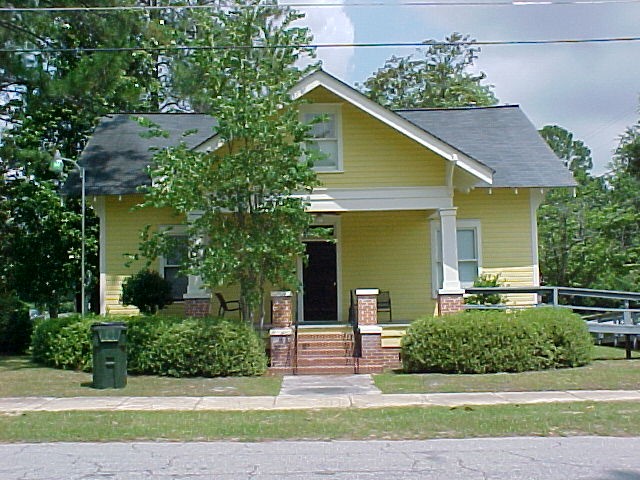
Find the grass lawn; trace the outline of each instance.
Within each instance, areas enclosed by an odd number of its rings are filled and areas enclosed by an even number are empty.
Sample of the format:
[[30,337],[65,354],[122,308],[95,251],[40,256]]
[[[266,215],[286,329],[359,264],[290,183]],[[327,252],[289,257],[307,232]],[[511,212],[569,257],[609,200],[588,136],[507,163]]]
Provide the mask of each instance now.
[[[87,396],[197,396],[278,395],[282,378],[276,377],[174,378],[152,376],[130,375],[125,389],[91,389],[92,374],[88,373],[54,369],[33,364],[26,355],[10,357],[0,357],[0,397],[23,396],[47,396],[64,397]],[[640,389],[640,353],[634,352],[634,360],[624,361],[625,350],[608,347],[595,347],[593,364],[585,367],[513,374],[461,375],[429,374],[401,374],[389,373],[374,376],[376,385],[385,393],[425,393],[448,392],[560,390],[575,389]]]
[[583,389],[640,389],[640,352],[633,352],[633,360],[625,360],[625,350],[620,348],[596,346],[594,350],[594,362],[585,367],[517,373],[479,374],[468,375],[462,374],[404,374],[388,373],[374,376],[375,382],[383,393],[434,393],[512,391],[568,390]]
[[578,403],[531,405],[508,405],[453,408],[439,407],[415,407],[372,409],[348,409],[296,411],[199,412],[38,412],[15,415],[0,415],[0,442],[91,441],[172,440],[197,441],[228,440],[239,441],[254,441],[284,439],[414,439],[513,436],[559,436],[582,435],[625,436],[637,435],[637,422],[631,421],[640,417],[640,403]]
[[127,377],[127,386],[123,389],[91,389],[92,374],[44,367],[31,363],[28,356],[0,357],[0,397],[27,396],[44,396],[65,397],[88,396],[221,396],[225,395],[234,396],[277,395],[280,389],[281,379],[277,377],[232,377],[210,378],[174,378],[153,376],[131,375]]

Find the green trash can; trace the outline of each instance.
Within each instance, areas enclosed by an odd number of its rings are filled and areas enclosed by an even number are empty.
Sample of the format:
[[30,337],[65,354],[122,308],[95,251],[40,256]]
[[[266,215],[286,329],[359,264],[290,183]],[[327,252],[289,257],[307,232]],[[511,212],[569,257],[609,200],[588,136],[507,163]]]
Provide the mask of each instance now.
[[91,325],[93,352],[93,387],[101,389],[108,388],[125,388],[127,380],[127,355],[126,332],[127,328],[125,323],[117,322],[104,322]]

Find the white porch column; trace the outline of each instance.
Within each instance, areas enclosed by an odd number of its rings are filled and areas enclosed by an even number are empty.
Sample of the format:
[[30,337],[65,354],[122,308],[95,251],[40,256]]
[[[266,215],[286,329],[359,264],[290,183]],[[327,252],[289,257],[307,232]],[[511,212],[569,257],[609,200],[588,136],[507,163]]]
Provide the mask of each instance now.
[[[185,303],[185,314],[188,316],[194,316],[198,317],[205,316],[211,313],[211,293],[203,284],[200,276],[189,274],[188,279],[187,291],[183,296]],[[191,223],[196,220],[202,215],[201,212],[190,212],[187,216],[187,221]],[[199,238],[196,243],[201,246],[203,239]]]
[[206,289],[202,283],[201,277],[197,275],[188,275],[188,281],[187,292],[183,296],[184,299],[202,298],[211,298],[211,293]]
[[459,294],[463,293],[459,279],[457,242],[456,223],[457,207],[451,207],[449,208],[443,208],[439,209],[442,252],[442,260],[443,284],[442,289],[438,292],[441,294]]

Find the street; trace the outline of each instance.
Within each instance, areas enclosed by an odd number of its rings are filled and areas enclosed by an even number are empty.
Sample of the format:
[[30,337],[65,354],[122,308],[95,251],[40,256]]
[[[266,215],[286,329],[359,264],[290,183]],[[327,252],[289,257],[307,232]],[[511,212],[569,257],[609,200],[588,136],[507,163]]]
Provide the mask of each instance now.
[[407,441],[333,441],[329,442],[285,441],[254,443],[218,442],[58,443],[26,444],[0,444],[0,480],[84,480],[99,479],[128,480],[151,479],[158,480],[181,479],[345,479],[483,479],[559,479],[640,480],[640,438],[574,437],[558,438],[521,437],[517,438]]

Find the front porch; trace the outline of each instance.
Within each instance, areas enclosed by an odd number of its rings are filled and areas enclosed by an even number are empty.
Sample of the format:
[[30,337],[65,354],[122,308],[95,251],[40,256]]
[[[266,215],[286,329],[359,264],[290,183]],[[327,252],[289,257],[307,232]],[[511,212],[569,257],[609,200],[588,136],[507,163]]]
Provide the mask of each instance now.
[[325,322],[312,322],[301,324],[293,319],[293,295],[289,292],[272,292],[273,318],[269,331],[270,365],[270,374],[343,374],[376,373],[401,367],[400,350],[400,342],[409,323],[378,324],[378,315],[377,300],[380,292],[376,289],[356,289],[354,293],[356,304],[349,323]]
[[[353,294],[357,288],[368,287],[387,293],[386,308],[379,311],[379,323],[409,323],[418,317],[438,313],[438,293],[460,294],[456,234],[455,207],[444,210],[413,210],[316,213],[313,226],[325,229],[330,236],[321,238],[311,236],[305,239],[307,260],[300,259],[298,265],[298,277],[303,289],[292,298],[292,321],[300,325],[311,324],[349,324],[354,304]],[[210,302],[209,311],[216,311],[217,302],[212,293],[222,293],[226,299],[238,299],[238,289],[222,287],[211,293],[203,288],[197,277],[190,277],[185,298],[187,315],[202,315]],[[263,310],[270,313],[272,300],[266,298]],[[477,257],[472,259],[473,276],[478,272]],[[267,312],[266,323],[271,318]]]

